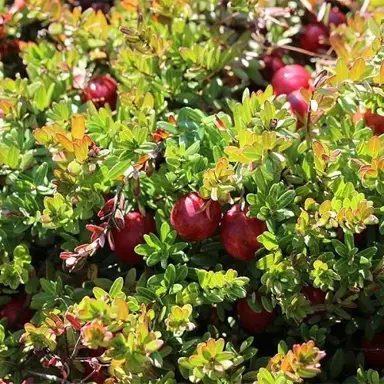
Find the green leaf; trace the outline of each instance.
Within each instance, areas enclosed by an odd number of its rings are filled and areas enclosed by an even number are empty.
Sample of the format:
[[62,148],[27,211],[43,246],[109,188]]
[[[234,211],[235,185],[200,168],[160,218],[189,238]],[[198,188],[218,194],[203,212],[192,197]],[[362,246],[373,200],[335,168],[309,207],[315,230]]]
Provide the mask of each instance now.
[[370,260],[375,256],[377,252],[377,248],[375,247],[369,247],[371,248],[367,248],[357,254],[358,257],[363,258],[369,260]]
[[9,149],[8,154],[5,160],[5,164],[9,166],[12,169],[16,169],[19,163],[20,157],[20,151],[17,147],[13,146],[12,145]]
[[176,269],[174,265],[170,264],[167,268],[164,275],[164,279],[166,283],[167,287],[170,287],[175,283],[176,279]]
[[122,277],[118,277],[113,283],[109,291],[109,294],[113,300],[115,298],[120,294],[121,294],[123,286],[124,286],[124,280]]
[[380,39],[381,37],[380,26],[378,25],[373,17],[369,17],[368,20],[368,26],[370,30],[375,36],[376,38]]
[[289,190],[291,191],[287,191],[281,195],[278,199],[276,204],[277,208],[278,209],[282,209],[288,206],[289,205],[293,202],[296,195],[294,190]]
[[256,267],[261,270],[266,270],[270,268],[274,263],[275,262],[275,258],[273,254],[269,254],[259,259],[256,264]]
[[157,128],[162,129],[170,133],[175,135],[179,133],[178,128],[172,124],[171,124],[167,122],[161,121],[157,123]]
[[45,178],[47,177],[48,167],[48,163],[46,162],[44,162],[36,169],[34,177],[34,182],[36,186],[44,185],[45,183]]
[[157,300],[157,298],[156,294],[149,289],[144,287],[137,287],[137,292],[139,296],[140,296],[148,302],[152,302]]
[[44,291],[54,296],[57,294],[56,289],[56,282],[50,281],[46,279],[42,278],[40,281],[41,286]]
[[274,234],[267,231],[264,232],[264,233],[257,238],[260,243],[262,243],[265,248],[270,251],[279,249],[279,247],[277,239],[275,235]]
[[160,238],[162,242],[166,242],[167,237],[170,232],[170,227],[168,223],[167,222],[163,222],[162,226],[161,224],[160,234]]
[[330,366],[330,374],[332,378],[334,378],[338,377],[341,373],[344,366],[344,352],[342,349],[338,349],[332,358]]
[[119,177],[123,175],[128,169],[131,165],[131,160],[120,160],[109,170],[108,175],[108,179],[110,180],[114,180]]

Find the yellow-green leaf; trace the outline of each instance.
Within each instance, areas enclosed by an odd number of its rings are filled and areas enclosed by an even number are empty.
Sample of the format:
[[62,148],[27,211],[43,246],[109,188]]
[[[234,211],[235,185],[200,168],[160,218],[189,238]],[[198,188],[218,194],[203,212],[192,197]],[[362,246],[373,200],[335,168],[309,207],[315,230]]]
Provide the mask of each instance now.
[[85,132],[85,120],[84,116],[80,115],[76,115],[72,117],[71,126],[71,130],[72,138],[75,139],[81,139],[83,136]]
[[340,58],[337,60],[336,69],[337,82],[340,83],[348,79],[348,75],[349,75],[347,66],[346,61]]
[[70,152],[74,152],[74,147],[73,142],[68,139],[67,137],[62,134],[58,133],[57,135],[56,133],[56,137],[59,142],[63,147],[65,149],[69,151]]
[[358,58],[353,64],[349,72],[349,78],[354,81],[360,80],[362,77],[366,69],[365,61],[361,58]]

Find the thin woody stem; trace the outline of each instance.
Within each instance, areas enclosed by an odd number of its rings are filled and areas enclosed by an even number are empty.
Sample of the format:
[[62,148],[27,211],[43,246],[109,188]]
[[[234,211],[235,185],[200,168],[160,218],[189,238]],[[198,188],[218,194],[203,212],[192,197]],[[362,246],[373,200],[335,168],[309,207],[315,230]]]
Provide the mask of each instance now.
[[25,371],[25,372],[34,376],[40,377],[50,381],[53,382],[51,381],[57,382],[63,384],[74,384],[69,381],[58,377],[54,375],[49,375],[36,372],[28,370]]
[[300,48],[287,45],[283,45],[279,46],[280,45],[274,45],[275,48],[280,48],[288,50],[293,51],[304,54],[310,56],[316,57],[328,60],[329,60],[333,59],[328,55],[320,54],[316,53]]

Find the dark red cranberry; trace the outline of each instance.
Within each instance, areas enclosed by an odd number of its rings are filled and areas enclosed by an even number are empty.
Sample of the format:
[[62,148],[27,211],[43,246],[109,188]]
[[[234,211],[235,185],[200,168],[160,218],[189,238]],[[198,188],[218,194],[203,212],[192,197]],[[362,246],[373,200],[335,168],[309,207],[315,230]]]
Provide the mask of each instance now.
[[333,25],[337,26],[341,24],[345,24],[347,21],[346,16],[336,7],[335,7],[331,9],[329,16],[329,24],[333,24]]
[[254,253],[260,248],[260,244],[256,238],[263,233],[266,228],[264,222],[259,220],[256,218],[251,218],[247,216],[248,208],[241,210],[239,204],[235,204],[231,209],[227,211],[222,220],[220,234],[222,243],[226,251],[233,257],[242,261],[248,261],[254,258]]
[[96,108],[100,108],[106,106],[104,105],[109,104],[112,109],[115,109],[117,100],[117,82],[111,77],[107,75],[100,75],[92,78],[88,83],[84,91],[82,98],[84,102],[91,101],[93,102]]
[[373,129],[376,135],[380,135],[384,133],[384,116],[382,116],[372,112],[369,108],[364,114],[359,111],[354,114],[353,119],[356,122],[362,119],[365,121],[365,124]]
[[322,305],[325,303],[326,293],[321,290],[321,289],[308,286],[309,287],[304,287],[302,288],[302,292],[310,302],[314,305]]
[[278,70],[274,76],[272,80],[272,84],[274,91],[276,95],[284,94],[288,95],[296,90],[303,88],[309,88],[311,76],[307,70],[303,66],[294,64],[292,65],[288,65]]
[[136,254],[134,250],[137,245],[144,243],[144,235],[155,232],[156,228],[154,218],[147,213],[144,217],[139,211],[129,212],[124,217],[125,228],[121,230],[114,229],[112,233],[115,246],[115,252],[119,259],[127,263],[137,263],[142,261],[142,257]]
[[[354,246],[360,249],[364,248],[364,247],[366,244],[366,233],[364,229],[361,233],[356,233],[353,235],[354,239]],[[336,230],[336,236],[338,240],[343,241],[344,239],[344,232],[342,228],[340,227],[339,226]]]
[[220,204],[216,201],[210,200],[204,200],[198,193],[192,192],[183,196],[177,201],[172,210],[170,219],[173,227],[181,238],[188,241],[200,241],[211,237],[219,226],[222,213]]
[[260,72],[265,80],[269,82],[271,81],[275,73],[281,68],[285,66],[285,64],[279,56],[275,55],[271,54],[273,55],[268,55],[264,56],[263,60],[264,64],[264,67]]
[[4,306],[0,312],[0,318],[7,318],[9,327],[14,328],[20,329],[24,327],[24,324],[29,322],[33,316],[33,312],[30,308],[26,306],[26,296],[21,295],[14,298]]
[[303,124],[308,112],[308,104],[304,97],[303,96],[300,90],[295,90],[297,91],[294,91],[288,95],[288,101],[289,101],[292,112],[298,117],[298,127],[300,128]]
[[362,340],[361,345],[364,354],[365,360],[369,367],[373,367],[378,368],[384,367],[384,333],[379,333],[374,336],[372,340],[369,340],[365,338]]
[[256,312],[250,307],[246,298],[244,298],[237,301],[236,306],[239,322],[241,326],[248,334],[253,335],[257,335],[264,332],[267,327],[272,324],[275,316],[274,313],[270,313],[264,310],[264,309],[260,312]]
[[81,7],[83,11],[89,8],[93,8],[96,11],[101,10],[104,14],[108,13],[110,9],[113,4],[113,1],[109,0],[79,0],[74,3],[75,6],[79,6]]
[[314,24],[310,24],[303,26],[300,32],[299,40],[299,44],[302,49],[309,51],[314,53],[319,52],[326,50],[328,46],[325,42],[329,34],[327,27],[319,23]]
[[0,54],[1,56],[5,56],[9,55],[18,54],[20,51],[20,41],[18,40],[10,39],[6,39],[1,41],[0,42]]

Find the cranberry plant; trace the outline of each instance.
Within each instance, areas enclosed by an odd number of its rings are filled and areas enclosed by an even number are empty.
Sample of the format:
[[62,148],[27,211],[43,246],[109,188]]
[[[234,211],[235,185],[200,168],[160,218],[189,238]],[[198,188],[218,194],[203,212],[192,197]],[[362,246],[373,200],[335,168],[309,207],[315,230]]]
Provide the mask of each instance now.
[[384,250],[384,39],[383,8],[374,1],[253,1],[125,0],[107,1],[20,0],[1,3],[0,35],[0,383],[62,383],[67,384],[112,383],[249,383],[272,384],[315,383],[374,384],[383,382]]

